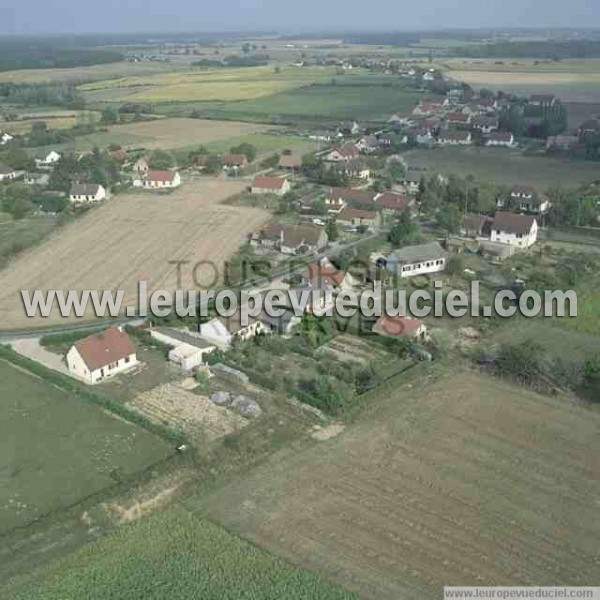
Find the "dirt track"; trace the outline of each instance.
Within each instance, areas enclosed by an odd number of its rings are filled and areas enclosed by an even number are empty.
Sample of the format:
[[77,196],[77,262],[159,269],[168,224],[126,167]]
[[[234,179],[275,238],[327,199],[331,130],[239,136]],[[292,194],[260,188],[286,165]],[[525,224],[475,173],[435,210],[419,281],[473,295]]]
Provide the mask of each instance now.
[[[211,261],[222,273],[222,265],[238,248],[248,234],[268,219],[268,213],[258,209],[225,206],[219,202],[243,189],[243,182],[210,179],[185,183],[170,195],[145,192],[114,197],[82,218],[57,231],[42,244],[26,252],[0,272],[0,329],[11,329],[53,325],[62,320],[55,309],[49,318],[27,319],[21,303],[20,289],[99,290],[124,290],[126,302],[130,304],[136,298],[138,280],[147,280],[149,290],[177,288],[176,267],[168,261],[189,260],[191,265],[199,261]],[[201,283],[211,283],[207,277],[213,269],[205,267],[198,269],[197,280]],[[182,285],[186,289],[193,287],[191,270],[184,268]]]

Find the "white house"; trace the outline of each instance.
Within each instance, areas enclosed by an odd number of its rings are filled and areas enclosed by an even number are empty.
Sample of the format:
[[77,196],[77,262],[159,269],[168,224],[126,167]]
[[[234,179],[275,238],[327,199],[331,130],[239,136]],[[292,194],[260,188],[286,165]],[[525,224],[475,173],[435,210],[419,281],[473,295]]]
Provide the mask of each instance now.
[[237,313],[230,317],[218,317],[214,318],[208,322],[200,325],[200,336],[210,343],[222,349],[228,348],[231,344],[237,340],[246,340],[266,331],[264,324],[259,320],[254,319],[250,317],[246,326],[241,325],[241,315]]
[[443,271],[445,270],[448,258],[448,254],[437,241],[429,243],[405,247],[391,253],[386,260],[387,269],[393,273],[403,278],[424,274],[428,274]]
[[101,184],[81,183],[74,183],[71,187],[69,198],[70,202],[75,203],[79,203],[98,202],[106,198],[106,190]]
[[517,214],[506,212],[497,212],[491,227],[491,236],[490,241],[500,243],[522,248],[528,248],[534,244],[537,240],[538,226],[536,218],[530,215]]
[[512,133],[508,132],[494,132],[489,135],[486,141],[486,146],[493,147],[513,147],[516,145],[514,137]]
[[134,168],[134,172],[140,176],[140,178],[147,175],[149,171],[149,162],[147,157],[143,156],[136,161]]
[[216,349],[216,344],[205,341],[200,335],[189,331],[158,327],[150,330],[151,337],[159,341],[172,347],[168,356],[170,361],[180,366],[183,371],[188,372],[193,370],[204,363],[207,356]]
[[67,365],[70,373],[75,377],[89,384],[94,384],[119,374],[130,369],[138,364],[135,347],[129,336],[119,327],[107,328],[104,332],[91,335],[75,343],[69,350],[66,356]]
[[10,180],[14,180],[16,177],[16,172],[13,168],[6,165],[0,163],[0,181]]
[[550,209],[551,205],[549,198],[544,194],[538,191],[534,188],[530,186],[519,185],[511,188],[508,196],[498,196],[496,203],[497,208],[531,213],[534,214],[545,214]]
[[171,189],[179,187],[181,184],[181,179],[179,173],[176,171],[158,170],[150,170],[144,175],[138,175],[133,181],[134,187],[142,187],[148,189]]
[[440,133],[438,139],[438,144],[443,145],[470,145],[472,142],[472,137],[470,132],[459,130],[448,130]]
[[279,196],[283,196],[290,191],[291,186],[287,178],[278,178],[261,175],[257,175],[254,179],[251,188],[251,194],[274,194]]
[[359,158],[360,154],[360,151],[356,144],[349,142],[339,147],[334,149],[326,155],[325,159],[330,162],[343,162]]
[[13,136],[5,132],[0,135],[0,145],[5,145],[13,139],[14,139]]
[[53,150],[47,154],[44,158],[35,160],[36,166],[39,168],[44,168],[53,167],[61,158],[61,154]]

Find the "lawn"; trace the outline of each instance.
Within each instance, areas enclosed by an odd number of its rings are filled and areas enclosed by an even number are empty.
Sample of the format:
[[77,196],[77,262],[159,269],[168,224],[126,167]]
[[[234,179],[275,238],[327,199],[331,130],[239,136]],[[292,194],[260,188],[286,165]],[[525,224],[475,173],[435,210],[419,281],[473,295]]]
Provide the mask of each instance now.
[[591,162],[573,161],[565,159],[543,157],[525,156],[518,150],[513,151],[502,148],[491,148],[470,147],[466,148],[450,148],[418,149],[407,152],[403,155],[411,167],[425,167],[433,173],[456,174],[463,176],[470,174],[483,181],[492,181],[498,184],[529,184],[545,190],[554,185],[575,186],[596,180],[598,176],[598,165]]
[[302,567],[312,569],[359,593],[364,598],[439,599],[442,585],[592,585],[597,579],[597,542],[600,530],[596,507],[589,501],[600,493],[598,464],[600,413],[561,397],[549,398],[488,376],[464,372],[448,374],[421,366],[374,393],[372,407],[338,437],[305,449],[287,448],[273,455],[264,464],[206,497],[190,498],[187,506]]
[[0,361],[0,395],[2,402],[0,409],[0,533],[28,524],[51,512],[70,506],[87,497],[103,490],[169,456],[171,449],[168,444],[156,436],[111,414],[73,393],[67,392],[5,361]]
[[11,585],[3,596],[18,600],[64,600],[68,598],[85,598],[89,600],[114,600],[140,598],[151,600],[200,598],[204,600],[274,600],[351,599],[355,596],[309,572],[299,569],[231,534],[221,527],[205,520],[199,520],[182,508],[173,507],[142,520],[126,525],[99,541],[91,543],[77,552],[39,571],[20,583]]
[[207,144],[207,148],[212,152],[219,153],[227,153],[230,149],[243,143],[249,143],[256,147],[258,155],[262,155],[276,152],[280,152],[285,149],[289,149],[295,154],[303,154],[315,149],[315,143],[303,137],[287,135],[281,135],[265,133],[257,133],[223,139]]

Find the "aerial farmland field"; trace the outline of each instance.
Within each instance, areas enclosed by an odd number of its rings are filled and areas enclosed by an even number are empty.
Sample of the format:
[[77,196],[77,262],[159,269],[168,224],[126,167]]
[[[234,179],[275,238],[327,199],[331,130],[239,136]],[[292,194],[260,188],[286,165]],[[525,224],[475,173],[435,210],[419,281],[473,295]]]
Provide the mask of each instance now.
[[67,598],[93,598],[100,600],[119,598],[142,598],[150,600],[201,598],[205,600],[255,598],[267,600],[356,600],[356,596],[310,572],[299,569],[235,536],[211,522],[197,519],[183,508],[173,507],[140,521],[126,525],[99,541],[90,544],[73,554],[9,586],[4,593],[14,600],[63,600]]
[[171,446],[158,437],[105,411],[72,393],[67,392],[8,362],[0,360],[0,481],[0,534],[32,522],[53,511],[67,507],[167,457],[172,451]]
[[189,508],[209,516],[253,542],[296,563],[324,575],[367,598],[403,598],[423,600],[439,598],[441,585],[558,585],[593,585],[597,578],[597,543],[600,527],[593,500],[600,492],[599,438],[600,412],[562,397],[549,398],[488,376],[466,372],[417,378],[409,381],[392,380],[389,388],[376,392],[371,410],[339,436],[300,452],[297,448],[283,450],[242,479],[225,486],[210,497],[190,501]]
[[[135,300],[138,280],[147,280],[149,289],[177,289],[176,266],[169,261],[188,260],[192,266],[199,261],[209,261],[222,276],[224,262],[234,254],[250,232],[268,220],[270,214],[258,209],[234,207],[221,204],[223,200],[243,189],[245,182],[209,179],[183,183],[181,188],[171,193],[141,192],[116,197],[49,237],[44,244],[23,253],[0,272],[0,318],[4,328],[12,328],[49,325],[61,318],[56,314],[47,319],[28,319],[22,309],[19,289],[124,290],[127,303]],[[197,270],[197,282],[208,287],[217,283],[213,278],[213,268],[207,265]],[[183,271],[182,285],[186,290],[195,286],[190,268]]]

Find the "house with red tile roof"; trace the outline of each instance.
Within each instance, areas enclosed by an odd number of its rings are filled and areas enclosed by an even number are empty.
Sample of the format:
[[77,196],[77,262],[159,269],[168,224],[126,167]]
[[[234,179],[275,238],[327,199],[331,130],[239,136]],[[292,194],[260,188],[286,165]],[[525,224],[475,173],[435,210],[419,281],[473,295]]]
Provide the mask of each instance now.
[[343,162],[359,158],[360,154],[359,148],[352,142],[347,142],[341,146],[334,149],[326,155],[325,160],[332,162]]
[[377,321],[373,327],[373,332],[379,335],[394,337],[411,338],[409,339],[421,340],[425,339],[427,334],[427,328],[419,319],[411,317],[396,316],[390,317],[384,313]]
[[262,175],[257,175],[254,179],[251,188],[251,194],[274,194],[280,196],[282,196],[291,190],[291,186],[286,177],[281,178]]
[[136,355],[136,348],[128,334],[119,327],[111,327],[100,333],[93,334],[75,343],[67,352],[66,360],[69,371],[73,376],[89,384],[94,384],[115,376],[136,366],[138,362]]
[[154,170],[150,169],[146,174],[139,174],[133,181],[134,187],[140,187],[148,189],[173,189],[179,187],[181,184],[181,179],[179,173],[176,171],[162,170]]

